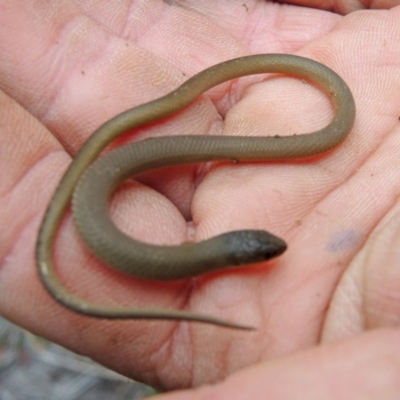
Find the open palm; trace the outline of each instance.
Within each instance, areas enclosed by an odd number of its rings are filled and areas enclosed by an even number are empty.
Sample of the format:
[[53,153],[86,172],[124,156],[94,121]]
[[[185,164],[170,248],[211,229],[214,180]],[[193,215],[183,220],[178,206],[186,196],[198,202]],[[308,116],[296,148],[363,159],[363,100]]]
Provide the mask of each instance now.
[[[310,370],[317,368],[318,344],[336,341],[326,346],[326,359],[340,351],[370,355],[400,353],[388,344],[400,338],[398,330],[366,330],[398,326],[400,319],[399,227],[400,153],[400,81],[400,9],[354,13],[344,18],[329,12],[263,2],[199,2],[125,1],[113,2],[78,0],[74,2],[0,1],[0,85],[1,141],[0,221],[1,227],[0,312],[15,323],[139,380],[164,388],[186,387],[219,380],[238,370],[257,365],[242,372],[256,389],[254,368],[265,368],[263,385],[276,362],[282,367],[290,357]],[[357,122],[349,138],[331,153],[318,158],[277,163],[231,165],[218,163],[163,169],[122,185],[113,199],[111,210],[117,224],[136,238],[157,244],[178,244],[187,240],[200,240],[234,229],[264,229],[284,238],[290,246],[285,255],[269,263],[174,283],[147,282],[117,274],[94,259],[80,242],[68,213],[60,230],[54,255],[59,275],[69,290],[94,303],[146,307],[152,306],[189,310],[259,327],[255,332],[242,332],[193,323],[149,321],[107,321],[83,317],[61,307],[44,291],[35,270],[34,249],[38,227],[50,197],[73,155],[96,127],[121,111],[164,95],[190,76],[218,62],[245,55],[276,52],[294,53],[318,60],[338,72],[352,89],[357,105]],[[227,135],[287,135],[313,131],[327,124],[333,115],[327,97],[316,88],[297,79],[276,75],[248,77],[218,86],[173,118],[130,133],[117,143],[153,136],[182,134]]]

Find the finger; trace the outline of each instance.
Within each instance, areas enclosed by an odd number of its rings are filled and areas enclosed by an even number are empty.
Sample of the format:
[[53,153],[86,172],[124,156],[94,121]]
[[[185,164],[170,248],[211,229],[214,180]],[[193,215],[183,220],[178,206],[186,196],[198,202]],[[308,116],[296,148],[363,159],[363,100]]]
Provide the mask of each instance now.
[[254,366],[236,374],[225,381],[216,385],[203,387],[193,390],[173,393],[156,397],[161,400],[197,400],[210,399],[229,400],[244,399],[252,400],[268,398],[286,400],[307,399],[311,400],[349,398],[389,400],[397,398],[400,387],[400,370],[399,366],[400,356],[400,331],[379,331],[333,344],[318,347],[282,358]]
[[[34,247],[40,216],[37,210],[42,208],[42,196],[48,197],[52,194],[53,188],[59,178],[59,171],[63,172],[70,158],[62,150],[58,143],[40,123],[9,97],[0,91],[0,118],[5,123],[0,126],[0,133],[2,138],[1,147],[0,167],[2,171],[6,171],[1,181],[0,194],[0,222],[2,226],[7,228],[1,231],[1,237],[0,270],[1,274],[0,285],[0,313],[9,319],[24,326],[29,329],[38,329],[42,322],[49,317],[50,302],[39,281],[34,265]],[[43,181],[43,169],[44,165],[50,172]],[[42,326],[44,332],[47,326]]]

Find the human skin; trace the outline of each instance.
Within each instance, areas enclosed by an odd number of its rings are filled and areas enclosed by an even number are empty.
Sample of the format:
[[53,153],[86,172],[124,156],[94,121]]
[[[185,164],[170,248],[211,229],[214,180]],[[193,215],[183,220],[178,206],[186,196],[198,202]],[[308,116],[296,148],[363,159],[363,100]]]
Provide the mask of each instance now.
[[[398,396],[400,383],[400,286],[399,249],[400,135],[400,47],[400,8],[354,12],[344,17],[327,11],[263,2],[220,2],[205,8],[204,2],[122,2],[80,1],[70,2],[0,1],[1,172],[0,195],[0,313],[13,322],[129,376],[166,390],[222,381],[219,385],[170,395],[170,399],[201,398],[265,398],[266,390],[271,398],[331,398],[349,397],[389,399]],[[256,332],[240,332],[198,324],[154,321],[108,321],[91,319],[70,312],[53,301],[41,285],[35,269],[34,250],[38,226],[53,191],[75,152],[96,127],[119,112],[163,95],[200,70],[224,60],[248,54],[285,52],[309,57],[328,65],[343,77],[353,92],[357,107],[356,125],[348,139],[332,153],[308,161],[254,165],[201,165],[167,169],[125,184],[118,190],[111,207],[118,225],[138,239],[154,243],[175,244],[189,239],[200,240],[232,229],[265,229],[285,239],[290,247],[284,256],[268,264],[168,284],[141,281],[118,274],[96,261],[79,241],[69,213],[62,224],[54,255],[59,275],[71,291],[95,303],[167,307],[205,313],[259,327]],[[128,135],[128,140],[176,134],[281,135],[312,131],[328,123],[332,112],[325,94],[295,78],[257,76],[219,86],[179,115]]]

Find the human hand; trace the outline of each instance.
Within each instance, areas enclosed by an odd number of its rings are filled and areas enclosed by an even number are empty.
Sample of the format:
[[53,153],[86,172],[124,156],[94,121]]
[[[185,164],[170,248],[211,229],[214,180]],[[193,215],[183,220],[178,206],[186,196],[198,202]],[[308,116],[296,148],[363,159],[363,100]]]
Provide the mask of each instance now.
[[[1,182],[1,223],[3,227],[0,290],[0,312],[10,320],[136,379],[164,388],[185,387],[220,380],[238,370],[248,368],[225,383],[232,391],[235,379],[246,376],[252,385],[263,385],[264,367],[273,374],[288,363],[303,366],[303,356],[315,361],[322,350],[315,345],[352,336],[350,340],[326,347],[336,354],[352,344],[350,355],[361,353],[378,357],[389,352],[388,337],[399,339],[398,331],[362,333],[371,328],[397,326],[400,312],[396,299],[400,278],[396,270],[397,170],[398,91],[396,86],[399,64],[400,10],[363,12],[343,17],[322,11],[266,3],[226,4],[193,11],[189,2],[185,2],[186,8],[150,1],[129,7],[130,2],[108,3],[80,1],[64,3],[23,2],[3,2],[0,25],[0,86],[2,90],[2,170],[8,173]],[[252,53],[292,52],[318,60],[339,72],[355,94],[358,111],[356,126],[348,140],[329,155],[305,162],[269,163],[261,165],[207,165],[169,169],[145,176],[140,183],[126,183],[117,193],[112,206],[117,223],[136,237],[152,243],[178,243],[189,238],[200,240],[225,231],[247,228],[265,229],[286,239],[290,247],[286,254],[272,263],[172,284],[145,282],[115,273],[93,259],[77,237],[69,216],[60,229],[55,255],[59,275],[72,292],[95,303],[180,308],[258,326],[255,333],[238,332],[198,324],[152,321],[109,321],[90,319],[67,311],[52,300],[40,285],[34,265],[34,247],[40,220],[55,187],[72,156],[97,126],[121,111],[165,94],[194,73],[224,60]],[[157,135],[190,134],[261,135],[309,132],[328,123],[331,113],[326,97],[311,86],[287,77],[268,77],[260,84],[260,75],[221,85],[169,121],[132,133],[136,139]],[[374,363],[362,363],[372,370]],[[334,356],[325,358],[334,364]]]

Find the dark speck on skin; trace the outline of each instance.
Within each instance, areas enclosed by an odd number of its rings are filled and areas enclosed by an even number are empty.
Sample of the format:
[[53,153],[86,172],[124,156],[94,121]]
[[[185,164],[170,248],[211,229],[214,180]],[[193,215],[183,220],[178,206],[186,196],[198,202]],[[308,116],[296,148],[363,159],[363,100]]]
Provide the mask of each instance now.
[[356,231],[348,229],[337,231],[332,234],[327,244],[326,249],[331,252],[340,252],[348,249],[358,244],[360,240],[360,235]]

